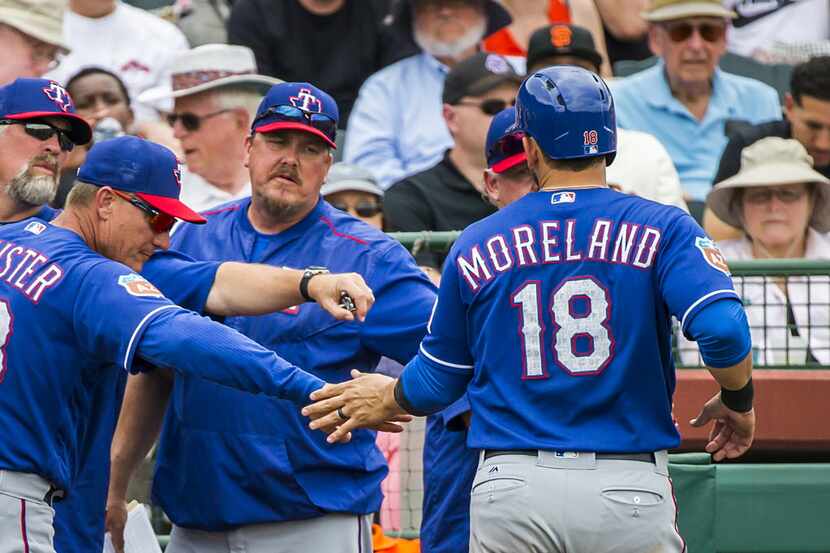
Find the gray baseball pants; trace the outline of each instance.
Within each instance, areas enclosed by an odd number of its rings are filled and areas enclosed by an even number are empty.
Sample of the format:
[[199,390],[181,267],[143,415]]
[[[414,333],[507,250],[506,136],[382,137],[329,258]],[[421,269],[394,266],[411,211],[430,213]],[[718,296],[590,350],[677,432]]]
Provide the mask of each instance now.
[[496,455],[486,459],[483,452],[471,492],[471,553],[653,553],[680,553],[685,551],[685,544],[676,527],[677,509],[668,472],[668,456],[665,451],[655,452],[652,462],[598,458],[594,453],[540,451],[535,455]]
[[48,481],[34,474],[0,470],[0,553],[55,553],[53,542],[54,532],[53,523],[54,511],[46,500],[52,487]]
[[372,553],[371,515],[337,514],[304,520],[250,525],[232,531],[222,532],[209,532],[178,527],[173,528],[170,542],[164,553],[282,553],[315,552],[338,553]]

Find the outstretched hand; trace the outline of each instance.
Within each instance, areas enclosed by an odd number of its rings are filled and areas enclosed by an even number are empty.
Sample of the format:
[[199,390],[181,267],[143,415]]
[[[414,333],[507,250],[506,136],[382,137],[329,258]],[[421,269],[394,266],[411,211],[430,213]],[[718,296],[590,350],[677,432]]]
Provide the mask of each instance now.
[[707,401],[698,416],[690,421],[692,427],[701,427],[713,420],[715,421],[709,435],[709,441],[705,447],[705,451],[711,454],[714,460],[733,459],[743,455],[750,447],[753,441],[756,421],[754,409],[746,413],[742,413],[731,410],[723,404],[720,393]]
[[308,293],[321,307],[338,320],[354,320],[356,316],[360,321],[364,321],[367,314],[375,300],[371,290],[360,275],[356,273],[344,273],[340,274],[323,274],[317,275],[308,282]]

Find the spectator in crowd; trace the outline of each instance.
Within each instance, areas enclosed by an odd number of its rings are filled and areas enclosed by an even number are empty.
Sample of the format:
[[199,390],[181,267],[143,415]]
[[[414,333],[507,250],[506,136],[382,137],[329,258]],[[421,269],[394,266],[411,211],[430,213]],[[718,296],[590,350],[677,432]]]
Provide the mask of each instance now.
[[[812,159],[798,140],[767,136],[742,150],[740,172],[717,184],[707,197],[707,204],[720,219],[742,231],[743,235],[737,239],[722,241],[717,244],[726,260],[777,259],[830,259],[830,179],[812,168]],[[827,277],[791,277],[771,280],[767,277],[735,279],[736,291],[742,296],[751,329],[755,364],[826,364],[830,363],[830,281]],[[688,352],[683,360],[691,365]]]
[[[63,21],[63,36],[71,51],[48,76],[60,82],[66,82],[68,78],[87,66],[99,66],[110,70],[118,75],[126,85],[131,98],[138,99],[141,92],[165,82],[169,77],[169,65],[174,56],[189,47],[185,37],[174,25],[143,10],[115,0],[70,0]],[[154,121],[158,117],[153,107],[138,101],[133,107],[137,121]],[[169,104],[163,107],[169,111]]]
[[795,1],[777,0],[758,1],[736,0],[723,0],[725,8],[735,11],[737,15],[729,31],[727,44],[730,51],[740,55],[752,57],[763,62],[790,63],[794,62],[793,56],[799,48],[808,49],[813,44],[827,41],[830,37],[830,4],[825,0],[799,0]]
[[666,147],[675,165],[690,209],[697,218],[701,217],[705,197],[711,186],[719,158],[727,142],[723,127],[728,120],[741,119],[754,123],[781,118],[777,93],[772,88],[757,81],[722,72],[717,65],[726,48],[725,36],[728,20],[735,15],[722,7],[719,0],[652,0],[651,9],[643,16],[650,22],[649,45],[661,59],[654,67],[612,83],[611,88],[615,101],[618,126],[652,133]]
[[391,11],[391,0],[236,0],[228,24],[228,38],[231,43],[249,47],[254,51],[258,65],[262,73],[290,81],[309,81],[332,93],[341,111],[341,123],[345,125],[361,86],[366,79],[389,62],[394,61],[397,51],[389,36],[389,27],[383,23]]
[[608,58],[612,68],[617,61],[628,60],[643,60],[652,56],[647,39],[648,25],[641,13],[648,8],[650,0],[594,0],[597,9],[602,21]]
[[510,134],[509,129],[515,121],[515,108],[509,107],[495,115],[492,120],[487,135],[485,151],[487,162],[487,167],[484,171],[483,176],[484,186],[483,195],[493,206],[500,209],[535,189],[535,182],[526,162],[526,158],[521,139],[521,134]]
[[[689,210],[684,200],[677,172],[669,155],[661,143],[652,135],[645,132],[618,128],[617,152],[614,161],[607,169],[607,182],[616,189],[626,193],[635,194],[648,199]],[[584,28],[574,25],[555,24],[538,29],[531,37],[528,54],[527,65],[530,73],[551,65],[576,65],[598,73],[601,57],[595,47],[590,33]]]
[[63,39],[62,27],[65,8],[62,0],[0,0],[0,43],[3,51],[0,57],[0,86],[8,84],[20,77],[40,77],[59,63],[61,55],[69,50]]
[[321,196],[335,208],[345,212],[379,230],[383,230],[383,191],[378,185],[373,175],[367,170],[355,165],[339,162],[332,166],[321,189]]
[[[448,74],[443,91],[443,114],[446,127],[454,140],[454,144],[437,164],[397,183],[387,190],[384,200],[384,215],[388,229],[396,231],[437,231],[462,230],[472,223],[493,213],[494,207],[482,197],[483,190],[482,175],[487,166],[485,151],[486,134],[493,116],[512,104],[521,80],[504,57],[480,52],[454,66]],[[416,260],[434,278],[438,276],[445,254],[431,251],[416,252]]]
[[371,170],[384,190],[400,179],[434,166],[452,145],[452,139],[443,120],[441,97],[445,78],[450,68],[475,53],[482,38],[510,24],[509,13],[495,0],[402,0],[398,6],[393,27],[402,35],[411,36],[420,48],[420,53],[400,60],[372,75],[362,86],[349,120],[343,160]]
[[197,210],[204,210],[225,202],[250,195],[250,185],[248,171],[245,165],[245,140],[255,113],[263,94],[272,85],[281,81],[271,77],[256,74],[256,66],[252,50],[242,46],[213,44],[201,46],[178,54],[171,63],[171,84],[148,91],[140,98],[146,102],[154,103],[161,99],[174,99],[174,109],[167,117],[176,139],[180,142],[186,166],[182,176],[182,199]]
[[181,10],[179,16],[176,21],[176,25],[180,28],[185,35],[191,47],[195,47],[207,44],[224,43],[228,42],[226,25],[231,13],[232,0],[177,0],[175,4],[182,4],[189,7],[185,10]]
[[[723,152],[715,179],[716,183],[733,176],[739,171],[742,149],[765,137],[772,136],[796,139],[805,147],[809,155],[813,158],[815,169],[826,177],[830,177],[830,56],[819,56],[795,67],[791,76],[790,91],[785,97],[784,120],[762,123],[737,130],[732,136]],[[715,239],[735,238],[740,231],[726,225],[707,210],[704,220],[706,232]]]

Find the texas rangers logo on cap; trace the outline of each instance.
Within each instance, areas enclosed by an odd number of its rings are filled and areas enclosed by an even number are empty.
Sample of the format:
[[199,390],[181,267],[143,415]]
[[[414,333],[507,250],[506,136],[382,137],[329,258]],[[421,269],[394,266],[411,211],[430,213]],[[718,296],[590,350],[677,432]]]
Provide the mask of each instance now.
[[177,159],[177,164],[173,171],[176,183],[180,189],[182,185],[182,163]]
[[304,88],[299,91],[297,95],[288,98],[292,105],[308,112],[314,112],[318,113],[322,112],[322,102],[308,89]]
[[71,97],[66,90],[62,86],[55,82],[51,82],[49,87],[43,88],[43,91],[46,96],[64,112],[68,112],[73,106]]

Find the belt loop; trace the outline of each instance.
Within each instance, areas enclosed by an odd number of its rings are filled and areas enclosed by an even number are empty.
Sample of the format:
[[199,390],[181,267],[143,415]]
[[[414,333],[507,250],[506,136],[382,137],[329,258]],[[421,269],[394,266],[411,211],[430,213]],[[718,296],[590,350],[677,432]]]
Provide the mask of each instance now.
[[655,465],[655,473],[665,476],[669,476],[668,463],[668,454],[667,450],[660,450],[654,452]]
[[485,460],[486,449],[483,449],[479,451],[479,456],[478,467],[480,468],[483,464]]

